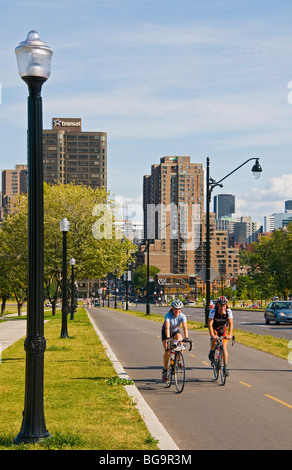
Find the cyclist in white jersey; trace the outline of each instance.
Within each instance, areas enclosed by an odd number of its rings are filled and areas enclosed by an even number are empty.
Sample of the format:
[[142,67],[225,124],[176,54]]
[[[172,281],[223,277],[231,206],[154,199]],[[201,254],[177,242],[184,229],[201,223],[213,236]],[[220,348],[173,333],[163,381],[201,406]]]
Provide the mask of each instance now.
[[172,338],[179,341],[183,340],[182,334],[180,332],[179,328],[182,323],[184,339],[188,339],[188,335],[187,320],[185,315],[181,311],[183,304],[180,300],[174,300],[171,304],[171,310],[166,314],[161,333],[161,337],[163,345],[164,352],[163,359],[163,364],[162,379],[165,383],[167,379],[167,368],[170,355],[170,351],[168,348],[168,339]]

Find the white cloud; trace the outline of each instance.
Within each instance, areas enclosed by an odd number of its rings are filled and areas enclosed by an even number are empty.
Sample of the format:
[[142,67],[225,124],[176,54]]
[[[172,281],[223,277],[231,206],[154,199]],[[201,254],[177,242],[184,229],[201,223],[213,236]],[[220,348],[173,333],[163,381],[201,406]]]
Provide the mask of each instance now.
[[275,213],[281,213],[285,211],[284,201],[292,199],[292,174],[283,174],[282,176],[269,178],[264,189],[252,188],[250,192],[242,195],[241,197],[236,197],[236,213],[240,216],[244,216],[248,215],[252,216],[253,221],[257,221],[263,223],[263,217]]
[[274,177],[269,179],[264,189],[259,189],[253,188],[251,196],[256,198],[257,200],[266,201],[278,201],[292,199],[292,173],[288,174],[284,174],[279,177]]

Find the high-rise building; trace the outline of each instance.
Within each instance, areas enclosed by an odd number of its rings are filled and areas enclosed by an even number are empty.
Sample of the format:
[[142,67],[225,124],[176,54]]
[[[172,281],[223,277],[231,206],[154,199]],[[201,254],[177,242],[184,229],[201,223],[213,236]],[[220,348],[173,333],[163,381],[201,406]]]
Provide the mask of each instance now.
[[2,170],[2,205],[4,213],[9,213],[13,212],[13,208],[15,200],[15,196],[23,193],[27,193],[28,189],[27,169],[27,165],[19,165],[15,165],[15,167],[13,170],[8,169],[6,170]]
[[202,257],[201,230],[201,224],[203,216],[204,192],[204,172],[202,164],[190,163],[190,156],[168,156],[161,158],[160,163],[151,166],[151,175],[144,175],[143,194],[144,222],[144,239],[155,239],[155,243],[151,247],[151,264],[158,266],[163,273],[175,273],[183,275],[194,272],[194,256],[198,251]]
[[235,196],[230,194],[220,194],[215,196],[214,197],[214,212],[217,220],[224,216],[230,216],[235,213]]
[[[152,241],[149,251],[150,265],[157,266],[160,270],[158,277],[165,280],[165,287],[172,288],[176,294],[182,282],[189,287],[190,291],[203,292],[205,288],[204,279],[204,269],[206,265],[206,227],[204,209],[204,171],[202,163],[191,163],[189,156],[168,156],[160,159],[160,164],[151,165],[151,175],[144,175],[143,184],[144,238]],[[228,236],[226,231],[216,231],[215,222],[215,215],[210,213],[210,255],[213,271],[224,275],[224,280],[230,279],[237,275],[239,267],[239,250],[228,248]],[[212,285],[214,290],[218,291],[218,278]],[[146,249],[144,255],[144,263],[146,263]]]
[[52,118],[52,129],[48,130],[43,130],[43,177],[45,182],[50,183],[60,183],[67,184],[71,182],[78,184],[82,183],[93,188],[103,188],[107,189],[107,132],[82,131],[82,123],[80,118]]
[[285,210],[286,214],[288,212],[292,212],[292,200],[286,200],[285,203]]

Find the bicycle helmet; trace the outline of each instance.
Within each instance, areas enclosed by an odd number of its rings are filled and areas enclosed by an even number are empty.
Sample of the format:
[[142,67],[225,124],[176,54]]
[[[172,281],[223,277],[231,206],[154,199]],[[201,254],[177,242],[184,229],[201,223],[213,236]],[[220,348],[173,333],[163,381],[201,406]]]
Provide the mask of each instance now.
[[171,304],[171,308],[179,309],[183,307],[183,303],[179,300],[173,300]]
[[223,305],[227,305],[228,301],[228,300],[225,296],[221,296],[217,299],[217,303]]

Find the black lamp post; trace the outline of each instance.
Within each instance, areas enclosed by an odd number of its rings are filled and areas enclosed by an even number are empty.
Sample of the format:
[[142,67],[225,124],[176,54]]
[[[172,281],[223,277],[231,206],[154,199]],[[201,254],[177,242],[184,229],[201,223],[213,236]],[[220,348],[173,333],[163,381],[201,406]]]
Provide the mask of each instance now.
[[26,41],[20,43],[15,49],[20,77],[26,82],[29,91],[28,104],[28,291],[27,314],[27,334],[24,344],[26,355],[25,400],[21,430],[15,439],[16,443],[27,442],[35,442],[51,436],[46,428],[43,403],[44,361],[44,354],[46,347],[46,341],[44,337],[44,238],[43,195],[43,152],[42,141],[43,137],[42,122],[42,105],[41,90],[43,83],[50,77],[52,52],[51,48],[43,42],[35,31],[29,31]]
[[71,311],[70,320],[74,320],[75,301],[75,284],[74,271],[74,267],[76,263],[75,259],[73,258],[70,259],[71,271]]
[[115,310],[117,307],[117,273],[115,273],[115,290],[114,305]]
[[146,240],[147,260],[147,291],[146,310],[146,314],[149,315],[150,313],[150,283],[149,276],[150,278],[149,265],[149,255],[150,243],[151,243],[150,239],[148,239]]
[[70,225],[69,221],[64,217],[60,223],[60,230],[63,234],[63,252],[62,275],[62,326],[60,338],[68,338],[67,323],[68,308],[67,293],[67,233],[70,229]]
[[210,160],[208,156],[207,160],[206,175],[206,294],[205,317],[205,326],[209,325],[208,324],[208,320],[210,308],[210,283],[211,285],[210,274],[211,263],[210,256],[210,209],[211,195],[212,191],[216,186],[223,187],[222,182],[224,180],[236,171],[247,163],[252,160],[256,160],[256,163],[253,165],[252,170],[253,175],[257,180],[260,176],[262,171],[258,158],[251,158],[247,160],[239,166],[217,182],[210,177]]

